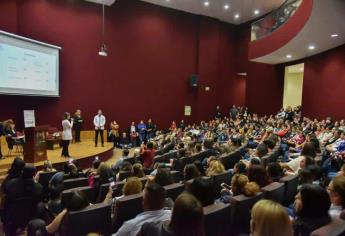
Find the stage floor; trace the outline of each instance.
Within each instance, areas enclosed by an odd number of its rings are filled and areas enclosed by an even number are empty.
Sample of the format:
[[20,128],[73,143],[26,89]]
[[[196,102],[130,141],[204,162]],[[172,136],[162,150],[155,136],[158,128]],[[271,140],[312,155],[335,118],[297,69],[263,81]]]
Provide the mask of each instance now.
[[[78,160],[93,157],[98,155],[102,155],[103,153],[111,151],[113,147],[113,143],[105,143],[103,148],[99,144],[96,148],[93,140],[85,140],[79,143],[73,143],[69,145],[69,152],[72,158]],[[16,156],[22,156],[22,153],[15,152],[16,147],[15,146],[10,157],[6,156],[8,152],[8,149],[6,145],[2,145],[2,153],[5,157],[5,159],[0,160],[0,169],[8,169],[11,164]],[[66,162],[69,158],[61,157],[62,148],[55,145],[55,150],[47,150],[48,161],[49,160],[54,164]],[[33,165],[37,166],[43,166],[43,160],[42,162],[38,162]]]

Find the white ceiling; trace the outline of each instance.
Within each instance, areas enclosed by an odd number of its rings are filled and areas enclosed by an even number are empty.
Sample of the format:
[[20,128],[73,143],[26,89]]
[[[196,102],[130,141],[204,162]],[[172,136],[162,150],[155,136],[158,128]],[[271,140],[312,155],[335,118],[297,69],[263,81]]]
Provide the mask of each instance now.
[[[341,45],[345,43],[345,28],[344,24],[345,20],[345,0],[314,0],[312,14],[302,30],[294,38],[281,48],[269,54],[259,58],[254,59],[253,61],[271,64],[285,63],[286,62],[293,61],[312,56]],[[313,45],[316,49],[312,50],[308,49],[309,45]],[[333,38],[331,37],[332,34],[337,34],[340,36]],[[287,54],[291,55],[291,58],[287,58]]]
[[[199,15],[203,15],[215,18],[220,20],[226,22],[234,24],[241,24],[259,17],[279,7],[285,0],[140,0],[142,1],[154,4],[187,12]],[[229,6],[229,9],[224,9],[225,4]],[[259,14],[254,14],[255,9],[259,11]],[[208,6],[203,5],[205,2],[209,2]],[[235,14],[239,14],[239,18],[235,18]]]

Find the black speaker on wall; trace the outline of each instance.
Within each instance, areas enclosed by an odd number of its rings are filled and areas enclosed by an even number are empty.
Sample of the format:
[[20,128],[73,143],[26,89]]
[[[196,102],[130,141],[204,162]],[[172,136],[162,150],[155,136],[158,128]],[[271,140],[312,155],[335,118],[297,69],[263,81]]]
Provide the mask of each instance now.
[[191,88],[197,88],[198,86],[198,75],[191,75],[189,78],[189,83]]

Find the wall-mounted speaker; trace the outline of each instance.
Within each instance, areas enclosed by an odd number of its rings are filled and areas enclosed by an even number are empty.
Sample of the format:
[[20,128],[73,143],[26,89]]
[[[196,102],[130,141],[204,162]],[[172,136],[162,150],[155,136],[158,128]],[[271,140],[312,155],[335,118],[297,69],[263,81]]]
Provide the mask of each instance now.
[[191,75],[189,78],[189,84],[191,88],[197,88],[198,86],[198,75]]

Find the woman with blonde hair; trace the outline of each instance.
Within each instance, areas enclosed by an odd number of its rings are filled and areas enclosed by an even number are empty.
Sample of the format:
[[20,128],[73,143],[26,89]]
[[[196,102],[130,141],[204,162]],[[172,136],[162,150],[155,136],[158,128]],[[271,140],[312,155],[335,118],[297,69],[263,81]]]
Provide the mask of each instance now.
[[254,236],[293,236],[292,226],[291,222],[287,213],[287,212],[280,204],[270,200],[262,200],[257,202],[252,209],[251,214],[251,224],[250,222],[251,230],[251,235]]
[[218,160],[215,160],[211,162],[209,167],[206,172],[206,175],[210,177],[211,176],[212,176],[224,173],[225,171],[224,165]]

